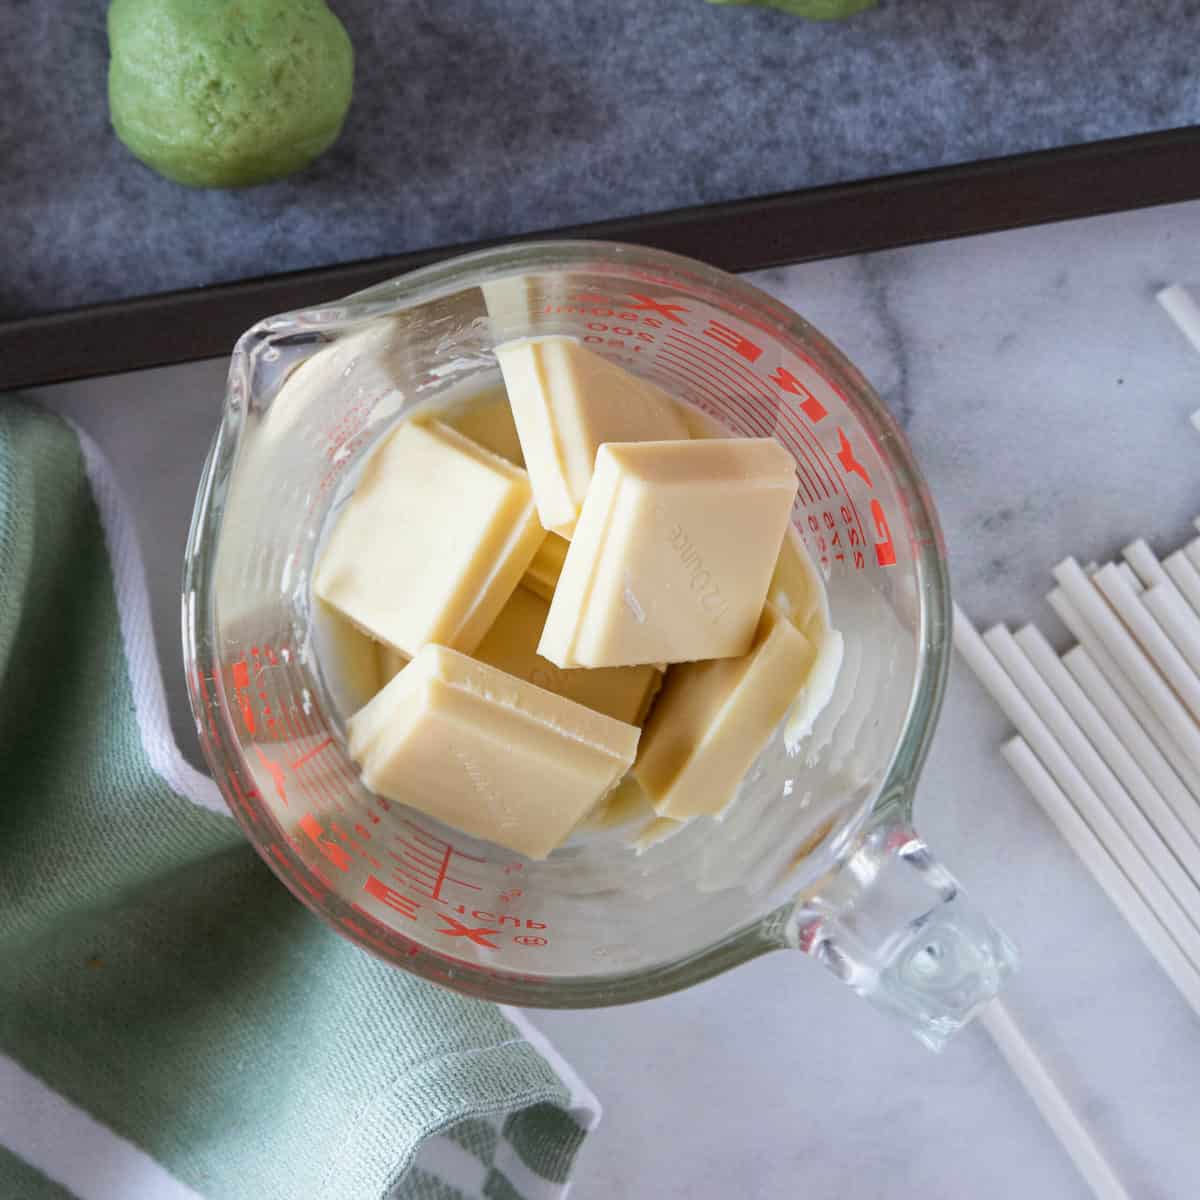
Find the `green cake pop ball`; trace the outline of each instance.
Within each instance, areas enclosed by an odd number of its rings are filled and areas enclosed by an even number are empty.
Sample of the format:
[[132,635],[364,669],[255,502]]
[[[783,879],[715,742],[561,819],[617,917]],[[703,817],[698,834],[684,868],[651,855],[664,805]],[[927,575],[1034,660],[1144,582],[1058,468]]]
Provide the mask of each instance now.
[[113,0],[108,11],[110,116],[118,137],[142,161],[169,179],[199,187],[241,187],[281,178],[308,165],[337,139],[350,102],[353,82],[353,51],[345,28],[322,0]]

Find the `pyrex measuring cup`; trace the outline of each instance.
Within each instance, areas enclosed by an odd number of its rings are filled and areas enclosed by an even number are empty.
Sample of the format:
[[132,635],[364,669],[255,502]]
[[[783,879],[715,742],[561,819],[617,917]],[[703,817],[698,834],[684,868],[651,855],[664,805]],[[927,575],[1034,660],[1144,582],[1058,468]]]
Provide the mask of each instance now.
[[[299,898],[349,939],[408,970],[483,998],[543,1006],[589,1006],[641,999],[688,985],[771,949],[801,948],[936,1048],[995,994],[1016,958],[1007,940],[975,912],[911,827],[912,795],[941,701],[949,648],[948,588],[936,518],[902,436],[864,380],[836,349],[794,313],[738,279],[677,256],[603,243],[544,243],[486,251],[410,274],[326,307],[271,318],[250,329],[234,350],[224,415],[205,471],[187,550],[183,612],[189,690],[204,752],[234,813],[261,854]],[[739,435],[776,437],[794,456],[800,484],[793,522],[824,578],[833,624],[845,641],[835,687],[812,727],[782,727],[747,777],[726,819],[701,818],[640,854],[620,827],[585,832],[542,862],[530,861],[373,795],[360,782],[345,749],[343,724],[312,646],[314,620],[308,585],[317,539],[337,492],[379,433],[402,415],[497,375],[493,346],[514,336],[565,333],[663,386]]]

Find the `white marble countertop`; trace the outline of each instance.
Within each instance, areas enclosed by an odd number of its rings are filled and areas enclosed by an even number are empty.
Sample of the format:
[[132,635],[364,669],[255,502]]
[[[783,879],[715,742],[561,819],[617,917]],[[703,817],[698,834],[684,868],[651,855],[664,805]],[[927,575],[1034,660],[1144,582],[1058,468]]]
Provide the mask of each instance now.
[[[1152,300],[1157,287],[1176,280],[1200,286],[1200,208],[1197,203],[763,273],[755,280],[809,318],[854,359],[902,419],[929,480],[949,542],[956,598],[979,623],[1036,621],[1062,647],[1066,637],[1043,601],[1053,564],[1066,554],[1104,561],[1139,534],[1164,552],[1188,541],[1200,502],[1200,439],[1186,419],[1200,404],[1200,361]],[[606,1117],[583,1153],[573,1194],[582,1200],[617,1197],[845,1200],[1084,1198],[1085,1187],[981,1029],[968,1030],[940,1058],[931,1055],[807,961],[781,952],[678,995],[623,1009],[539,1014],[538,1020],[603,1099]],[[916,810],[921,831],[1023,952],[1023,971],[1008,993],[1010,1005],[1138,1200],[1194,1197],[1200,1168],[1200,1023],[998,757],[1008,724],[958,663]],[[195,754],[178,663],[178,577],[195,484],[216,418],[225,367],[208,363],[44,390],[42,397],[83,424],[103,444],[135,500],[175,724],[188,753]]]

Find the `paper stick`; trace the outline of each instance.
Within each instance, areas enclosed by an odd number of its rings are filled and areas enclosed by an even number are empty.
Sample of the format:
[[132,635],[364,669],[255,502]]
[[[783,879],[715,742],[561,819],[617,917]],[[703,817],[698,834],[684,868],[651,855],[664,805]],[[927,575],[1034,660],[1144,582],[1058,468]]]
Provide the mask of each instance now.
[[1129,1200],[1129,1195],[1099,1147],[1034,1049],[1001,1001],[995,999],[982,1010],[980,1019],[1014,1074],[1024,1087],[1045,1120],[1098,1200]]
[[1160,583],[1166,577],[1164,569],[1144,539],[1138,539],[1125,547],[1122,552],[1126,561],[1137,575],[1144,586],[1148,588]]
[[1200,676],[1200,622],[1168,578],[1164,583],[1146,589],[1139,598],[1144,607],[1149,611],[1179,652],[1193,673]]
[[[998,626],[988,630],[983,639],[1007,675],[1024,696],[1122,830],[1173,895],[1200,938],[1200,889],[1195,880],[1200,877],[1197,851],[1185,829],[1164,804],[1152,805],[1156,816],[1162,817],[1167,828],[1161,833],[1137,804],[1065,707],[1043,679],[1006,628]],[[1144,794],[1157,796],[1150,786]]]
[[1156,299],[1195,349],[1200,352],[1200,308],[1187,289],[1176,283],[1157,292]]
[[[1117,612],[1146,655],[1194,717],[1200,719],[1200,682],[1178,649],[1144,607],[1117,570],[1103,567],[1094,578],[1095,584]],[[1192,722],[1191,732],[1197,739],[1197,752],[1200,756],[1200,732]],[[1187,751],[1188,747],[1180,740],[1181,748]]]
[[1024,740],[1016,737],[1002,745],[1001,753],[1058,831],[1181,993],[1195,1013],[1200,1017],[1200,974],[1179,948],[1154,912],[1070,803],[1069,799]]
[[1103,716],[1109,728],[1113,730],[1195,841],[1200,844],[1200,808],[1195,797],[1088,654],[1082,647],[1077,647],[1065,654],[1062,663]]
[[1142,581],[1127,562],[1118,564],[1108,564],[1125,580],[1126,584],[1135,595],[1140,593],[1145,589]]
[[[1180,748],[1165,726],[1121,670],[1102,641],[1061,589],[1054,589],[1047,597],[1048,602],[1085,651],[1089,662],[1095,666],[1135,719],[1137,723],[1170,764],[1172,770],[1193,797],[1200,798],[1200,774]],[[1064,661],[1073,674],[1079,679],[1074,663],[1077,654],[1073,651],[1064,656]],[[1120,733],[1124,734],[1124,726],[1110,718],[1109,723]],[[1088,684],[1080,678],[1081,684],[1090,692]]]
[[[1054,575],[1069,598],[1106,647],[1120,669],[1167,728],[1172,739],[1194,767],[1200,770],[1200,731],[1189,713],[1097,590],[1087,579],[1072,558],[1054,567]],[[1103,567],[1095,578],[1099,580],[1106,574]]]
[[1165,559],[1163,565],[1167,574],[1197,615],[1200,616],[1200,573],[1182,551],[1175,551]]
[[1200,937],[1182,908],[1051,733],[1049,729],[1001,667],[969,620],[955,607],[953,635],[954,646],[1068,796],[1072,805],[1127,875],[1194,966],[1200,966]]
[[[1055,654],[1050,644],[1035,626],[1027,625],[1016,633],[1014,641],[1100,756],[1123,786],[1130,800],[1138,806],[1194,882],[1200,882],[1200,806],[1186,804],[1187,791],[1179,786],[1185,809],[1190,809],[1196,818],[1190,825],[1183,822],[1106,720],[1094,697],[1089,696]],[[998,654],[1007,670],[1005,658]]]

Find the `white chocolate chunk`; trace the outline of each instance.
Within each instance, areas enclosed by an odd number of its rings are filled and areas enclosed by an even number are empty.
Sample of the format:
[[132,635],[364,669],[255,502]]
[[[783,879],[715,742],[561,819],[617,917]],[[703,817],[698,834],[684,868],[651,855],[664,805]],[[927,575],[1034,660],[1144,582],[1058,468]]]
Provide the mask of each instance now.
[[408,664],[409,658],[385,643],[376,643],[376,648],[379,689],[385,686]]
[[655,817],[647,797],[631,773],[627,773],[618,785],[590,815],[580,828],[600,832],[631,825],[642,825]]
[[552,533],[547,533],[522,581],[523,585],[548,601],[552,598],[564,563],[569,543],[559,535]]
[[823,589],[815,568],[795,528],[788,526],[768,590],[768,599],[800,629],[804,630],[822,607]]
[[475,648],[525,572],[542,539],[526,473],[440,422],[404,422],[372,453],[354,490],[338,516],[317,567],[314,586],[317,596],[342,612],[363,630],[412,658],[429,641],[469,652]]
[[771,606],[766,607],[750,652],[741,658],[687,664],[672,668],[645,729],[633,772],[660,816],[678,819],[722,812],[800,691],[816,654],[811,642]]
[[662,676],[651,666],[563,670],[538,655],[537,647],[549,607],[546,600],[523,586],[518,587],[474,653],[476,659],[616,719],[633,724],[640,724],[661,684]]
[[381,796],[407,805],[467,833],[534,858],[545,858],[615,786],[635,756],[639,730],[444,647],[427,643],[404,670],[348,723],[350,752],[360,766],[365,783]]
[[523,468],[524,463],[519,440],[506,394],[501,385],[483,391],[442,414],[443,422],[486,449]]
[[566,278],[556,274],[542,276],[519,274],[486,281],[481,286],[493,339],[500,342],[522,336],[538,324],[545,306],[556,294],[563,292]]
[[590,482],[598,448],[605,442],[635,442],[688,438],[688,430],[673,399],[666,393],[565,336],[549,336],[515,341],[495,348],[543,526],[567,538],[571,537]]
[[686,821],[668,817],[658,817],[645,825],[633,843],[635,851],[639,856],[655,846],[673,836],[686,826]]
[[797,489],[793,458],[782,446],[770,438],[651,442],[601,446],[594,477],[562,570],[539,647],[539,654],[562,667],[598,667],[733,657],[747,653],[757,627]]
[[352,712],[365,705],[386,681],[381,675],[381,665],[378,655],[378,645],[335,609],[317,600],[314,614],[314,647],[324,670],[325,680],[342,712]]

